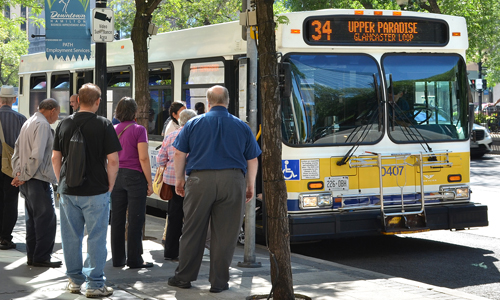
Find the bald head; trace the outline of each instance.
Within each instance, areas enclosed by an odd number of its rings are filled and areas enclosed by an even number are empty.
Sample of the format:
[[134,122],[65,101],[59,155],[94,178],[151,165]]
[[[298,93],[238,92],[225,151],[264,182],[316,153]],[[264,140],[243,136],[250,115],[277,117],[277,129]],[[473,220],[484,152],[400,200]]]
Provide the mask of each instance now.
[[229,94],[227,88],[224,87],[219,85],[215,85],[207,90],[207,99],[210,106],[222,106],[227,107],[229,104]]

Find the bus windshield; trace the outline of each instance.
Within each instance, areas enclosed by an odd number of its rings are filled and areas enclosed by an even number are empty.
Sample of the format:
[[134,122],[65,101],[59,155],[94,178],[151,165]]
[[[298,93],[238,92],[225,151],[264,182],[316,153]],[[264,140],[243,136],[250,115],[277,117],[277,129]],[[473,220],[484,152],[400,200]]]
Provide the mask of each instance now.
[[284,142],[290,145],[310,145],[374,143],[382,137],[384,128],[383,109],[379,90],[380,80],[380,72],[377,63],[373,57],[361,54],[289,54],[284,60],[291,64],[293,93],[291,97],[282,99],[282,132]]
[[382,67],[387,85],[388,125],[389,137],[397,143],[461,140],[468,138],[467,97],[467,76],[465,62],[457,55],[419,54],[387,54],[382,59]]

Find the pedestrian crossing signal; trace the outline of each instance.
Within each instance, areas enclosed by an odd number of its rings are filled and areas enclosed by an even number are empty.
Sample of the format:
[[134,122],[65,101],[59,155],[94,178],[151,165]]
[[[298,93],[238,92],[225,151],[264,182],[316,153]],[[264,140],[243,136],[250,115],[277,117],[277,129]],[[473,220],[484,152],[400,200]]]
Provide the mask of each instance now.
[[476,79],[475,84],[476,91],[477,90],[482,90],[483,88],[483,80],[481,79]]
[[471,79],[470,81],[470,85],[472,89],[479,90],[487,89],[486,88],[486,80],[480,79]]

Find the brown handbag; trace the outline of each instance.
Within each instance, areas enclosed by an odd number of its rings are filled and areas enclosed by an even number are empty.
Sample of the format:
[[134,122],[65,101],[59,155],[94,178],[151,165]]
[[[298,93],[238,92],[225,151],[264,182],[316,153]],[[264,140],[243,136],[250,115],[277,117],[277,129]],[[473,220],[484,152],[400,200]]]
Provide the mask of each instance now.
[[153,189],[154,193],[158,195],[161,199],[167,201],[171,199],[172,199],[173,195],[172,189],[170,185],[164,183],[163,180],[163,176],[164,170],[166,166],[161,166],[157,168],[154,181],[153,182]]
[[162,186],[160,193],[160,195],[159,195],[161,199],[167,201],[173,198],[172,186],[164,183]]

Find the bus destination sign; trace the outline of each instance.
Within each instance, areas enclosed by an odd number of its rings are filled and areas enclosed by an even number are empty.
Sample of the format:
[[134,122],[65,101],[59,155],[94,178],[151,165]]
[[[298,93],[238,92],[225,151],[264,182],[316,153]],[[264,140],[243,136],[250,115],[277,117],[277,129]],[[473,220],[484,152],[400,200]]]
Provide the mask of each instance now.
[[386,46],[445,46],[449,40],[449,29],[447,23],[441,20],[406,17],[374,16],[318,16],[314,17],[309,17],[304,21],[303,28],[304,39],[307,44],[312,45],[343,45]]

